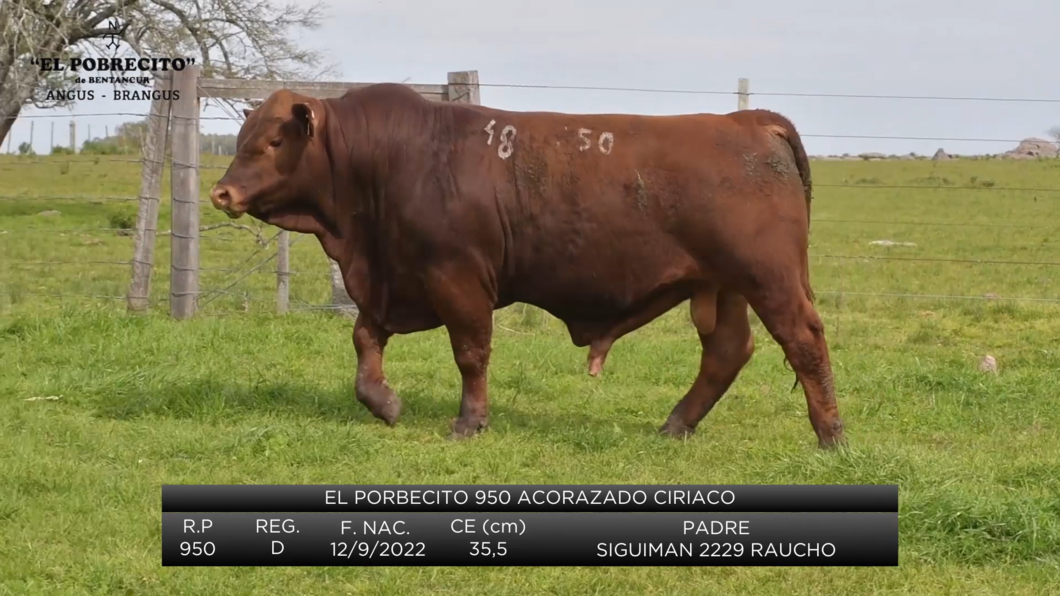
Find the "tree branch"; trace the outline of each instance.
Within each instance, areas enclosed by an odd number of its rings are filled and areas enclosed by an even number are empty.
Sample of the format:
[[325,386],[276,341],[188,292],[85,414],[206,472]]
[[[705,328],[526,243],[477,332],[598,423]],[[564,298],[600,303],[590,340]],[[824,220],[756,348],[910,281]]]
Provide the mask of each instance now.
[[140,0],[117,0],[115,3],[102,9],[94,16],[87,19],[84,23],[84,27],[89,28],[95,28],[101,23],[115,16],[120,11],[124,11],[125,9],[138,3]]
[[209,51],[199,31],[199,28],[192,23],[186,12],[166,0],[149,0],[154,4],[169,11],[176,16],[187,31],[195,40],[198,43],[201,54],[203,71],[211,70],[210,62]]

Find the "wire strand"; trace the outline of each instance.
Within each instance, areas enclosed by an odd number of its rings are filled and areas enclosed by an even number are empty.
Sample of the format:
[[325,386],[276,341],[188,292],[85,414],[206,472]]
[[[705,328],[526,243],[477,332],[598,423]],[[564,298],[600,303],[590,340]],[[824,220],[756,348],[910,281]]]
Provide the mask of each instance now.
[[1015,228],[1022,229],[1026,228],[1033,229],[1055,229],[1060,230],[1060,225],[1049,225],[1027,224],[1018,223],[1014,224],[955,222],[944,222],[897,220],[849,220],[814,217],[812,223],[831,223],[877,225],[944,227],[976,227],[1010,229]]
[[870,292],[844,291],[827,290],[814,292],[818,295],[851,296],[897,298],[924,300],[969,300],[992,301],[1010,301],[1052,303],[1060,303],[1060,299],[1043,297],[1018,297],[984,296],[937,294]]
[[[997,97],[979,96],[898,95],[878,94],[830,93],[775,92],[763,92],[747,91],[746,96],[825,98],[895,100],[1000,102],[1005,103],[1046,103],[1053,104],[1060,103],[1060,98]],[[740,95],[740,91],[704,90],[689,89],[570,85],[499,83],[480,83],[479,87],[600,91],[676,94],[707,95]]]
[[1040,266],[1060,266],[1060,262],[1042,261],[1017,261],[982,259],[970,259],[935,257],[913,257],[866,255],[835,255],[831,254],[817,255],[809,255],[821,258],[855,260],[873,260],[948,263],[954,264],[1001,265]]
[[[964,142],[1017,144],[1026,139],[989,138],[977,137],[924,136],[884,135],[812,133],[800,132],[799,136],[803,138],[859,139],[866,140],[892,140],[915,141]],[[6,165],[27,165],[31,162],[2,162]],[[217,117],[211,119],[218,120],[242,121],[229,117]],[[54,155],[58,158],[73,156],[69,154],[64,155]],[[75,153],[78,156],[94,154]],[[125,160],[138,163],[143,160]],[[107,161],[123,161],[117,159]]]
[[[1060,98],[1040,97],[1008,97],[965,95],[952,96],[919,94],[832,93],[814,92],[758,91],[748,90],[744,95],[751,97],[783,97],[845,99],[862,99],[904,101],[981,102],[996,103],[1031,103],[1060,104]],[[478,82],[478,88],[493,88],[588,91],[693,95],[740,96],[740,90],[724,90],[619,86],[569,85],[534,83]],[[11,118],[66,118],[128,116],[141,116],[141,114],[125,112],[90,112],[78,114],[29,114]],[[415,86],[442,86],[437,83],[406,83]],[[350,82],[351,89],[373,83]],[[199,116],[200,119],[222,119],[222,117]]]

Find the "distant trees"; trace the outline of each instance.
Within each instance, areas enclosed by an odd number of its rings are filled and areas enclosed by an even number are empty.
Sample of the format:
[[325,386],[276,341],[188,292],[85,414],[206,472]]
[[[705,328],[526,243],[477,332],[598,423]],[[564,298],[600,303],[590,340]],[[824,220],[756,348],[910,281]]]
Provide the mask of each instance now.
[[[141,155],[142,145],[146,137],[147,121],[146,117],[141,120],[122,123],[116,127],[113,135],[100,138],[88,139],[81,145],[80,153],[84,154],[107,155]],[[200,134],[200,145],[203,153],[215,153],[221,155],[234,155],[236,144],[236,135],[228,134]]]
[[140,155],[143,141],[146,134],[146,117],[145,120],[122,123],[115,128],[114,134],[100,138],[90,138],[83,142],[80,148],[80,153],[98,155]]

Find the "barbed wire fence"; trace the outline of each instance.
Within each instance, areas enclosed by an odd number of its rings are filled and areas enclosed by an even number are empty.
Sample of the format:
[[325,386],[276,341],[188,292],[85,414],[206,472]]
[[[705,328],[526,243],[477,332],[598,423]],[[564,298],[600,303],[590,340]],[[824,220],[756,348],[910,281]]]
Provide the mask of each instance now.
[[[200,120],[243,121],[242,114],[217,101],[225,116],[200,116],[202,102],[225,99],[262,100],[279,87],[320,98],[334,97],[368,83],[335,83],[220,80],[199,78],[197,67],[156,82],[156,91],[182,90],[180,101],[152,101],[140,157],[119,156],[24,158],[0,162],[5,177],[36,167],[69,169],[75,165],[140,168],[141,182],[138,195],[66,193],[46,194],[0,194],[0,213],[29,213],[20,206],[57,205],[137,205],[136,223],[97,227],[31,226],[0,230],[0,241],[20,250],[5,250],[0,262],[13,269],[25,268],[14,274],[5,274],[9,300],[16,303],[23,296],[126,301],[128,310],[143,311],[168,302],[171,317],[182,319],[199,315],[212,316],[250,311],[250,304],[269,304],[276,312],[309,311],[357,312],[343,286],[337,264],[325,257],[315,239],[262,224],[228,222],[200,223],[206,193],[201,184],[202,173],[209,172],[210,181],[228,166],[201,159]],[[408,84],[429,99],[478,104],[480,87],[500,87],[655,93],[736,95],[738,109],[749,109],[749,82],[741,78],[737,91],[716,91],[479,83],[477,71],[451,72],[443,85]],[[1007,259],[946,256],[908,256],[889,254],[848,254],[812,251],[810,256],[818,262],[854,263],[891,262],[1050,268],[1060,266],[1060,259]],[[815,188],[853,189],[866,194],[888,190],[915,190],[1005,193],[1049,201],[1060,199],[1060,187],[963,185],[935,181],[931,184],[888,184],[870,179],[840,184],[814,184]],[[992,300],[1034,303],[1060,303],[1060,297],[1051,286],[1045,295],[962,294],[937,291],[867,291],[845,288],[845,274],[839,274],[839,287],[818,289],[818,296],[887,298],[901,300]],[[914,228],[952,228],[1006,231],[1060,228],[1060,224],[1033,222],[966,222],[912,219],[844,219],[822,215],[813,217],[814,225],[908,226]],[[130,258],[58,258],[55,250],[38,250],[24,236],[43,238],[86,238],[84,246],[103,245],[109,255],[124,249]],[[942,101],[1060,103],[1060,99],[876,95],[755,93],[760,96],[818,97]],[[1017,139],[814,134],[802,133],[805,138],[1020,143]],[[105,275],[106,283],[83,279],[96,274],[81,268],[71,277],[49,277],[47,267],[128,267],[127,285],[122,292],[119,276]],[[170,274],[167,299],[151,288],[160,267],[154,254],[164,252],[164,237],[169,239]],[[165,200],[162,186],[166,165],[170,173],[170,229],[160,231],[158,223]],[[249,242],[252,250],[236,262],[211,266],[214,259],[229,259]],[[317,288],[316,300],[298,298],[300,285]],[[291,249],[298,246],[305,260],[292,270]],[[251,279],[272,278],[272,291]],[[211,275],[211,284],[201,284],[200,275]],[[221,248],[200,250],[202,242]],[[108,240],[124,239],[120,249]],[[50,116],[30,115],[20,118],[31,120]],[[136,113],[101,114],[144,117]],[[228,309],[216,308],[227,299]]]
[[[155,253],[165,254],[165,240],[168,236],[170,265],[168,298],[170,315],[177,319],[250,310],[249,303],[274,303],[277,312],[326,310],[354,314],[357,309],[344,290],[337,264],[326,257],[315,239],[256,222],[248,224],[233,222],[200,224],[200,214],[212,212],[201,178],[216,179],[228,167],[203,157],[199,146],[200,120],[243,121],[243,115],[222,101],[216,101],[224,116],[201,116],[202,103],[227,99],[261,101],[281,86],[320,98],[341,96],[348,88],[369,85],[365,83],[286,82],[201,79],[197,67],[155,79],[156,100],[151,103],[140,156],[53,156],[45,159],[33,156],[0,162],[0,175],[18,170],[59,168],[62,176],[81,165],[100,170],[140,167],[140,194],[38,193],[0,194],[0,207],[14,205],[15,212],[26,213],[20,206],[99,205],[137,205],[135,224],[75,228],[30,226],[0,229],[0,239],[49,235],[60,240],[68,235],[121,237],[132,244],[130,259],[71,258],[48,249],[49,259],[24,243],[0,256],[0,268],[20,270],[12,274],[0,273],[0,292],[14,302],[25,296],[70,299],[124,300],[131,311],[143,311],[166,303],[157,290],[159,265]],[[409,85],[430,100],[479,103],[478,89],[470,84],[478,73],[450,72],[447,84]],[[73,283],[89,273],[79,272],[74,280],[54,275],[56,268],[129,267],[128,287],[120,288],[114,275],[103,275],[108,283]],[[292,288],[291,279],[328,289],[315,300],[300,299]],[[300,270],[292,268],[291,249],[297,247],[315,258]],[[231,256],[252,237],[255,249],[235,264]],[[159,215],[167,205],[170,211],[170,230],[159,230]],[[275,275],[275,286],[270,293],[253,279]],[[170,176],[168,202],[162,188],[167,166]],[[135,112],[114,112],[99,116],[145,116]],[[233,249],[209,250],[208,244],[224,243]],[[75,129],[71,127],[69,153],[75,149]],[[163,99],[165,92],[180,91],[174,101]],[[226,259],[224,266],[210,266],[214,257]],[[213,283],[201,284],[200,275],[211,275]],[[32,122],[46,116],[34,114],[22,117]],[[227,300],[230,307],[227,312],[216,307]],[[59,213],[53,208],[37,214]],[[242,299],[242,309],[232,303]],[[77,186],[82,192],[89,183]]]

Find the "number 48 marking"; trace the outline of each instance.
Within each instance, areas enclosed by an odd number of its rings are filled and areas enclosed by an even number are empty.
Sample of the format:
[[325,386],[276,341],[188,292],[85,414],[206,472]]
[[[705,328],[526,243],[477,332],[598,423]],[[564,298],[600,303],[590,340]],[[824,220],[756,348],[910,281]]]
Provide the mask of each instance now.
[[[497,153],[502,160],[510,157],[514,150],[514,140],[518,130],[512,125],[507,125],[500,131]],[[612,132],[602,132],[599,136],[596,143],[601,153],[607,155],[613,151],[614,139]],[[581,143],[579,150],[584,151],[590,148],[593,144],[589,136],[593,131],[585,128],[580,128],[577,133]],[[495,134],[496,120],[491,119],[483,130],[488,133],[487,145],[491,147]]]
[[[500,140],[498,147],[498,156],[502,159],[506,159],[511,156],[514,148],[512,144],[517,133],[516,128],[512,125],[507,125],[502,130],[499,136]],[[489,133],[487,145],[491,145],[494,135],[494,126],[497,122],[493,118],[483,130]]]

